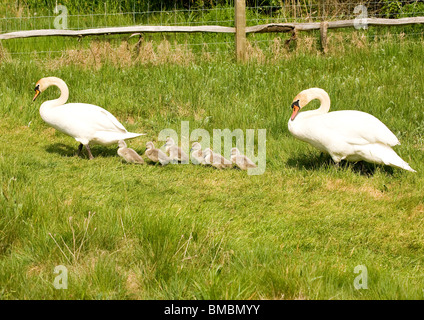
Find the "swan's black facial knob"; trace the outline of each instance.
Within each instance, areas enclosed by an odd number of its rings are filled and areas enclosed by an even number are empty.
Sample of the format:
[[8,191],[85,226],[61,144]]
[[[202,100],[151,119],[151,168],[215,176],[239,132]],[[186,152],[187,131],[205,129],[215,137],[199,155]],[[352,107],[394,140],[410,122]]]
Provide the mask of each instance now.
[[34,90],[36,91],[34,92],[36,92],[34,97],[33,100],[34,102],[40,93],[40,91],[39,84],[37,84]]
[[291,116],[291,121],[293,121],[297,115],[300,109],[299,100],[297,100],[293,102],[291,108],[292,106],[293,112]]
[[299,104],[299,100],[297,100],[293,102],[291,106],[292,110],[295,106],[299,108],[300,108]]

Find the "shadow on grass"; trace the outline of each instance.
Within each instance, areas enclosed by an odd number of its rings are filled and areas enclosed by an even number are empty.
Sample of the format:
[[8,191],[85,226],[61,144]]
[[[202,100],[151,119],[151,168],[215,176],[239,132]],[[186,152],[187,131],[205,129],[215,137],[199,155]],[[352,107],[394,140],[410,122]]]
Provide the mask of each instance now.
[[[304,154],[293,157],[288,159],[287,164],[288,166],[293,167],[300,169],[313,170],[319,170],[325,168],[338,167],[328,154],[321,153],[319,154]],[[385,173],[389,175],[393,175],[393,168],[389,166],[378,165],[370,163],[364,161],[354,162],[343,161],[339,164],[339,168],[346,170],[350,169],[352,172],[357,173],[364,176],[373,176],[375,173],[377,166]]]
[[[46,147],[46,151],[50,153],[55,153],[67,157],[72,157],[77,155],[79,143],[71,146],[61,143],[55,143]],[[117,147],[112,145],[108,147],[96,145],[90,148],[94,157],[119,157],[117,154]],[[81,153],[80,157],[88,159],[87,151],[84,147]]]
[[71,146],[61,143],[55,143],[51,145],[50,145],[45,148],[47,152],[51,153],[55,153],[60,155],[63,156],[70,157],[75,156],[77,152],[78,147],[77,143],[75,146]]

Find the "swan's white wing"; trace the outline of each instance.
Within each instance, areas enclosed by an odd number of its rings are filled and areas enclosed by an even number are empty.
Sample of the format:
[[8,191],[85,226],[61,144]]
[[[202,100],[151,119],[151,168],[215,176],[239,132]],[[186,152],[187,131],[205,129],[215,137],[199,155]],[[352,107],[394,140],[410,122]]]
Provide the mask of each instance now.
[[55,114],[57,118],[61,118],[63,122],[67,122],[70,124],[74,123],[89,128],[94,131],[111,131],[115,132],[126,133],[127,131],[123,125],[108,111],[98,106],[82,103],[71,103],[59,106],[52,109],[51,112]]
[[344,141],[351,144],[361,145],[371,143],[380,143],[386,145],[393,146],[399,144],[399,142],[395,135],[379,120],[375,117],[365,112],[350,110],[343,111],[335,111],[316,117],[312,117],[307,120],[318,121],[316,125],[320,125],[320,130],[331,132],[340,136],[342,136]]

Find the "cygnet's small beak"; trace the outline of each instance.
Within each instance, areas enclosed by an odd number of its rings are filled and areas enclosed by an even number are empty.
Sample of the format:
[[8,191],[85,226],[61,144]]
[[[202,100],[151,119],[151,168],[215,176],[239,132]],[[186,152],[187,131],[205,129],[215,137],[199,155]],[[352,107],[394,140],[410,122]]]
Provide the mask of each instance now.
[[38,96],[40,93],[41,92],[37,89],[35,89],[35,93],[36,92],[34,97],[33,100],[34,102]]

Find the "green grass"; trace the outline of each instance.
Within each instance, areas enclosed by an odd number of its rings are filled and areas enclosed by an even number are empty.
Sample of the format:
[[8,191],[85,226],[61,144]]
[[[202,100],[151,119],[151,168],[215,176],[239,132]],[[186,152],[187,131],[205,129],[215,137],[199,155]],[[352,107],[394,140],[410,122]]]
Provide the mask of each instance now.
[[[388,41],[362,49],[347,45],[344,54],[291,53],[287,58],[270,63],[235,64],[232,58],[205,61],[198,59],[182,65],[174,63],[140,64],[120,68],[106,62],[99,68],[70,65],[54,68],[40,57],[23,57],[1,62],[0,115],[0,298],[5,299],[384,299],[423,299],[424,238],[422,231],[424,219],[424,90],[423,45],[421,41]],[[192,165],[144,166],[127,165],[117,156],[115,147],[93,147],[94,161],[75,157],[77,142],[45,125],[38,113],[40,102],[58,97],[58,90],[50,87],[32,104],[34,83],[42,77],[53,75],[64,79],[70,90],[70,102],[84,102],[99,105],[111,111],[129,130],[148,134],[130,142],[129,146],[142,153],[148,140],[156,140],[161,129],[172,128],[178,132],[182,121],[190,121],[190,131],[201,127],[212,133],[213,129],[267,129],[267,169],[263,175],[251,176],[236,169],[222,171]],[[306,144],[293,138],[287,129],[292,99],[299,91],[311,87],[322,87],[330,94],[333,110],[355,109],[371,113],[385,123],[403,143],[394,149],[418,172],[414,174],[382,166],[366,165],[369,174],[362,174],[359,164],[344,164],[339,168],[334,167],[329,158]],[[65,265],[69,272],[68,290],[58,290],[53,287],[56,265]],[[357,264],[368,268],[368,290],[356,290],[353,286]]]

